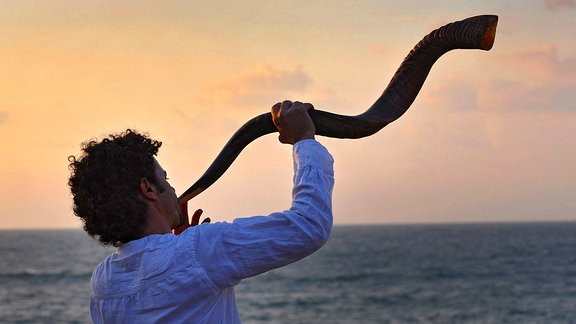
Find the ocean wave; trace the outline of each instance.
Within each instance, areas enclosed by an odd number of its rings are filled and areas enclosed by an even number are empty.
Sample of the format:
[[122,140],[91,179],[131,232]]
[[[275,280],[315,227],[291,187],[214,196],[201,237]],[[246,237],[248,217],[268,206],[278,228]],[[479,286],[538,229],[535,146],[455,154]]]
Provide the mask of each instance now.
[[0,273],[0,281],[22,280],[27,281],[37,281],[52,282],[60,280],[76,280],[89,281],[91,277],[91,272],[81,272],[59,271],[48,271],[40,269],[25,269],[20,271],[14,272]]

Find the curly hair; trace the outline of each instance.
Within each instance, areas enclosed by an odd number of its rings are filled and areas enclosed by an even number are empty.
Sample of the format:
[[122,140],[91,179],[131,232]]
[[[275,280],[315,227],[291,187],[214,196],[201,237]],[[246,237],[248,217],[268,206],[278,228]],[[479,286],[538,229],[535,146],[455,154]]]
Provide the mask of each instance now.
[[132,240],[139,238],[141,232],[147,221],[147,207],[140,195],[140,183],[143,178],[156,185],[157,181],[155,174],[154,159],[162,143],[149,138],[148,134],[143,135],[129,129],[119,134],[111,134],[100,142],[93,139],[83,143],[81,147],[83,153],[78,158],[72,155],[68,157],[71,174],[68,182],[73,198],[74,208],[74,214],[82,219],[84,231],[104,245],[112,245],[117,247]]

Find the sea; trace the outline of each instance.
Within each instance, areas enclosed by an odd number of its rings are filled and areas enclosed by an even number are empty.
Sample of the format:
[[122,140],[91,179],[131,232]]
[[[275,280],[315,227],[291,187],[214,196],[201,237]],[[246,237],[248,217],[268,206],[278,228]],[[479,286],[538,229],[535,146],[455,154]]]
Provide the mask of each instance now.
[[[576,323],[576,223],[488,223],[474,224],[335,226],[328,244],[316,253],[295,264],[241,282],[235,290],[242,323]],[[0,230],[0,323],[90,323],[88,300],[89,281],[93,268],[113,250],[100,245],[81,230]]]

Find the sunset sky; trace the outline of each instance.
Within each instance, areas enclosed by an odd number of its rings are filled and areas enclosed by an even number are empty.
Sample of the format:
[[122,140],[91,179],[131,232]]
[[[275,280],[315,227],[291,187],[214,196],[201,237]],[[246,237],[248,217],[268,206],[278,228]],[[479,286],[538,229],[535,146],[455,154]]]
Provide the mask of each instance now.
[[[68,155],[79,155],[82,141],[133,128],[164,142],[158,157],[178,195],[199,178],[232,134],[247,120],[270,109],[273,104],[286,98],[310,102],[318,109],[349,115],[361,114],[378,98],[404,57],[421,38],[440,25],[480,14],[496,14],[500,18],[494,47],[490,52],[463,50],[448,53],[437,62],[412,108],[401,118],[372,137],[358,140],[340,140],[317,137],[335,157],[334,215],[336,224],[371,223],[466,222],[576,220],[576,0],[546,0],[323,1],[144,1],[0,0],[0,228],[80,228],[80,223],[72,212],[68,181]],[[230,221],[237,217],[268,213],[289,208],[292,173],[291,147],[278,143],[276,135],[268,135],[251,144],[218,182],[192,201],[190,209],[201,208],[215,221]]]

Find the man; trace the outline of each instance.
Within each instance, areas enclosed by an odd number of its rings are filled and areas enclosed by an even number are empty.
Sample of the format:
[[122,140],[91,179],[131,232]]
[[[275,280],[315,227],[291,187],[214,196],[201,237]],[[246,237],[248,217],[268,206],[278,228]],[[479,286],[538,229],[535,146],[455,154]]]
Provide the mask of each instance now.
[[83,156],[69,158],[71,173],[69,182],[74,200],[74,213],[82,219],[85,231],[103,244],[117,246],[119,250],[97,266],[92,275],[90,294],[90,309],[94,323],[240,323],[233,288],[242,280],[297,261],[319,249],[328,239],[332,224],[331,194],[333,186],[333,159],[325,148],[314,139],[315,127],[308,113],[313,105],[296,102],[285,101],[272,106],[272,118],[279,131],[279,142],[293,145],[294,169],[293,200],[289,210],[264,216],[237,219],[233,222],[205,223],[187,228],[177,237],[170,230],[197,224],[201,211],[195,213],[191,224],[183,224],[184,217],[178,204],[175,192],[168,182],[166,173],[154,158],[161,143],[129,130],[119,135],[111,135],[100,142],[92,141],[83,144]]

